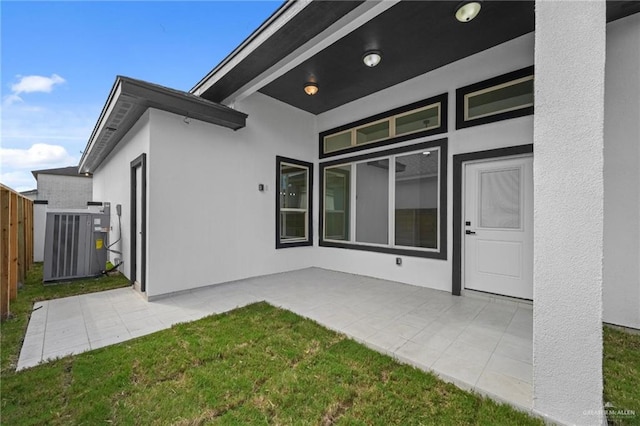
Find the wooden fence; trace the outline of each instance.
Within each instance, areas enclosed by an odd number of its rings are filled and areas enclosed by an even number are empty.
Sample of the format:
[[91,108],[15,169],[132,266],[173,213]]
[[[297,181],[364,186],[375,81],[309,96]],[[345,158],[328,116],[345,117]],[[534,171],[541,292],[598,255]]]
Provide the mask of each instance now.
[[0,316],[3,320],[10,315],[10,302],[17,297],[18,283],[24,283],[27,273],[33,262],[33,201],[9,188],[0,184],[0,226],[1,230],[0,243]]

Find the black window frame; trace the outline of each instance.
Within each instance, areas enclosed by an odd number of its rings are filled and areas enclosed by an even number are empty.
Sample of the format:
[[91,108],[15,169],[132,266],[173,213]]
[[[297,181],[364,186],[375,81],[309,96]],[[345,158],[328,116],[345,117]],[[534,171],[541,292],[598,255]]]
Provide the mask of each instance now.
[[[319,135],[318,149],[320,159],[328,158],[340,155],[340,156],[364,150],[381,147],[419,138],[427,137],[448,132],[448,93],[444,93],[423,100],[387,111],[322,132]],[[400,114],[424,107],[436,103],[440,103],[440,126],[436,128],[401,135],[390,138],[355,146],[326,153],[324,151],[324,138],[328,136],[358,127]]]
[[[385,150],[379,151],[323,162],[319,164],[319,225],[319,246],[375,252],[416,257],[447,260],[447,229],[448,225],[447,210],[447,181],[448,149],[448,137]],[[418,250],[410,248],[375,246],[352,242],[341,242],[324,239],[324,203],[325,169],[333,166],[356,163],[364,160],[428,149],[430,148],[439,148],[440,154],[439,173],[440,177],[438,218],[440,226],[439,231],[439,246],[437,250]]]
[[465,120],[465,103],[464,101],[465,95],[481,90],[507,83],[525,77],[534,76],[534,65],[504,74],[476,83],[460,88],[456,90],[456,129],[462,129],[505,120],[534,114],[534,105],[511,111],[504,112],[469,120]]
[[[275,203],[275,210],[276,214],[275,220],[276,224],[275,229],[275,233],[276,249],[309,246],[313,246],[313,163],[282,156],[276,156],[276,168]],[[282,242],[280,236],[281,229],[280,224],[280,199],[281,167],[282,163],[291,164],[298,166],[303,167],[308,169],[307,180],[307,239],[304,241]]]

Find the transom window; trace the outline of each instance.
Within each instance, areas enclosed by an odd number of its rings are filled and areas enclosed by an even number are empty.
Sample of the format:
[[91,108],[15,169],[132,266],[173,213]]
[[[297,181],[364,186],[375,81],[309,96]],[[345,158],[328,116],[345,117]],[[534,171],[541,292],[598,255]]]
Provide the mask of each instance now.
[[321,133],[320,138],[320,157],[323,158],[369,148],[373,145],[386,145],[410,139],[439,133],[446,132],[446,108],[447,93],[439,96],[432,98],[352,123]]
[[321,226],[320,245],[325,246],[403,254],[425,257],[446,258],[446,139],[354,157],[347,160],[338,160],[321,164]]
[[459,89],[456,92],[457,110],[456,125],[457,129],[533,114],[534,102],[534,83],[533,66],[494,78]]
[[276,248],[312,245],[311,216],[311,201],[310,190],[312,186],[313,164],[277,156],[277,198],[276,203],[277,207],[276,224]]

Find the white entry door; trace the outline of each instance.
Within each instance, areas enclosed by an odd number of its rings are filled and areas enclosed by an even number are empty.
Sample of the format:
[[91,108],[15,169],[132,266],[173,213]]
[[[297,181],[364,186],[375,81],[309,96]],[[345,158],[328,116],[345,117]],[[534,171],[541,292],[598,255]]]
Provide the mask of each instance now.
[[464,288],[532,300],[533,292],[533,157],[515,157],[466,164],[464,170],[465,175],[464,200]]

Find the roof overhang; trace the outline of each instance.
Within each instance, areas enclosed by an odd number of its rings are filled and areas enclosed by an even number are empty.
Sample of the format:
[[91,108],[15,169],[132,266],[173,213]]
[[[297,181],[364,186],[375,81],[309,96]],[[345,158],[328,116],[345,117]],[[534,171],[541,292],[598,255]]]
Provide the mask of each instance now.
[[[286,3],[242,44],[190,91],[211,101],[232,105],[258,91],[300,109],[316,114],[322,113],[529,33],[535,30],[534,0],[484,0],[480,15],[470,23],[459,23],[454,16],[459,0],[427,1],[372,0],[354,1],[291,0]],[[607,0],[607,22],[640,12],[640,0]],[[376,68],[365,67],[362,62],[363,53],[369,50],[382,50],[383,60]],[[319,84],[320,90],[316,96],[307,96],[302,89],[307,81]]]
[[188,93],[154,84],[118,75],[88,142],[79,164],[79,173],[93,173],[97,168],[145,112],[149,108],[154,108],[235,130],[245,127],[247,115],[233,109]]

